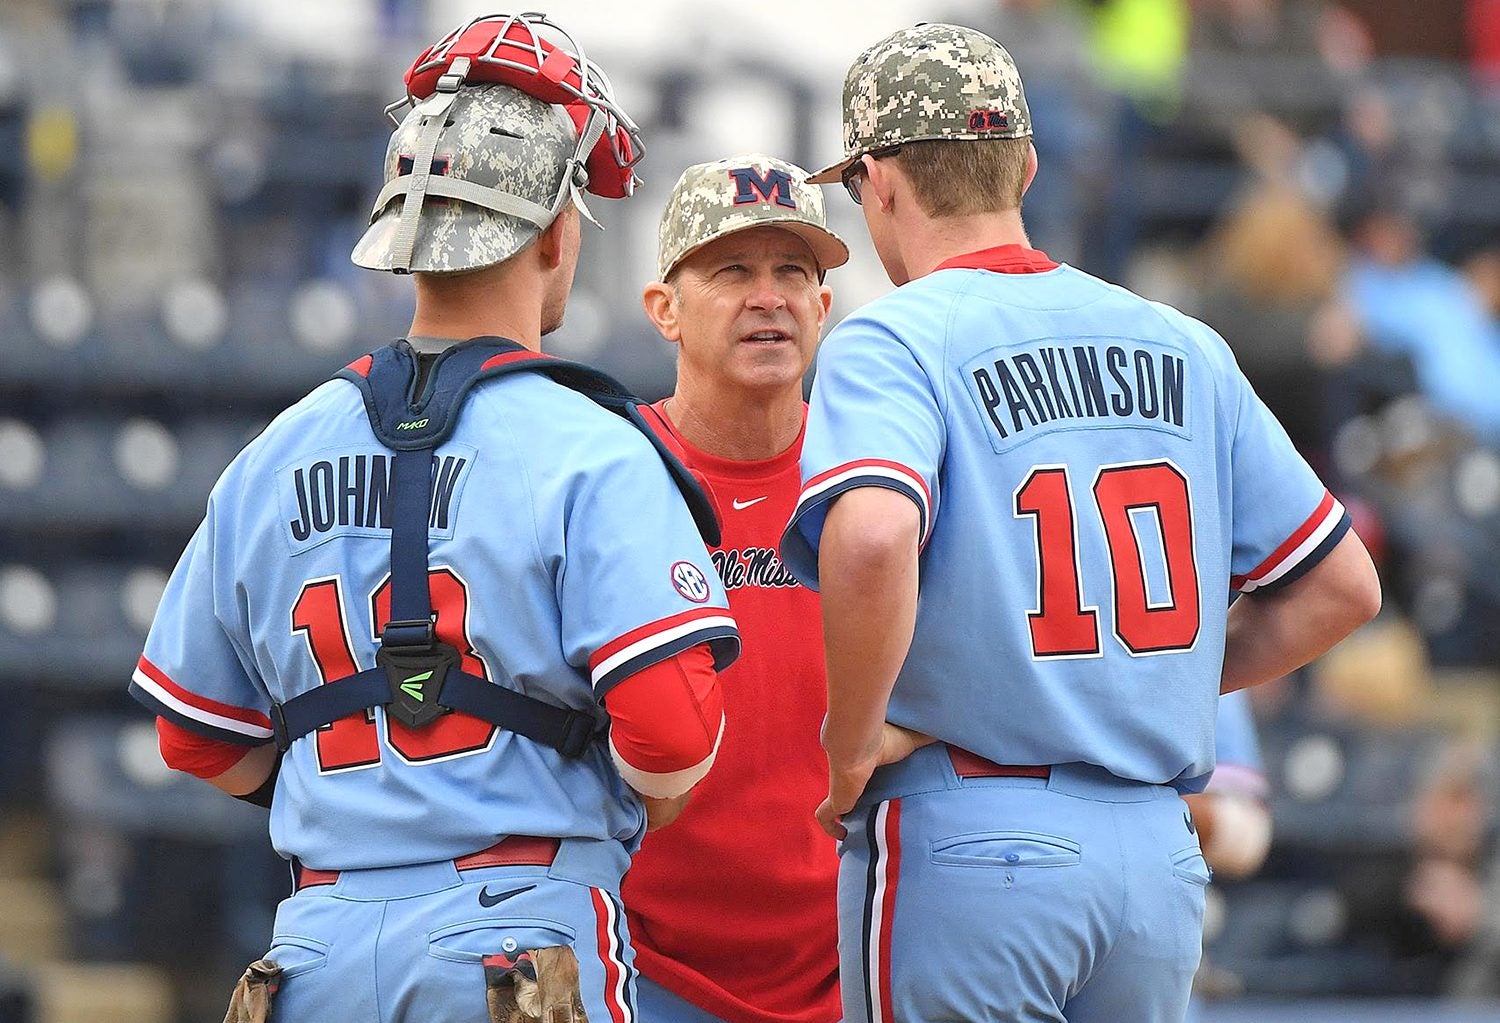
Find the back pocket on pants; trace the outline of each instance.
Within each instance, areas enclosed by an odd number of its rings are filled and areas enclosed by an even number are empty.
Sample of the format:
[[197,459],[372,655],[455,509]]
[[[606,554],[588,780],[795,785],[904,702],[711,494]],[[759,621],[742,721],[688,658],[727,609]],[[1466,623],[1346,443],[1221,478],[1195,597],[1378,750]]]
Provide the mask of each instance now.
[[329,947],[326,943],[302,936],[284,935],[274,935],[272,941],[272,946],[265,958],[272,960],[281,968],[281,977],[283,981],[311,972],[324,966],[327,962]]
[[1212,878],[1212,873],[1199,847],[1195,845],[1180,850],[1173,854],[1173,873],[1181,880],[1201,886],[1207,886]]
[[984,867],[1050,867],[1074,865],[1081,861],[1081,845],[1069,839],[1042,833],[1022,831],[997,831],[959,835],[931,842],[931,859],[935,864]]

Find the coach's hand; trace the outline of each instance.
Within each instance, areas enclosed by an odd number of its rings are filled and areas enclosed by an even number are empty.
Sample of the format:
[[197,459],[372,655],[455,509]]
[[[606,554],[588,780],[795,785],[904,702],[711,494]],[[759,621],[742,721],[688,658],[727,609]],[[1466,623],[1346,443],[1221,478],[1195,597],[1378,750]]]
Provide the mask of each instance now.
[[821,826],[830,836],[841,840],[847,837],[847,830],[842,823],[842,817],[851,810],[863,792],[875,768],[903,760],[916,750],[934,742],[933,737],[885,721],[882,727],[879,747],[875,756],[863,759],[851,765],[841,765],[830,762],[830,793],[815,812]]

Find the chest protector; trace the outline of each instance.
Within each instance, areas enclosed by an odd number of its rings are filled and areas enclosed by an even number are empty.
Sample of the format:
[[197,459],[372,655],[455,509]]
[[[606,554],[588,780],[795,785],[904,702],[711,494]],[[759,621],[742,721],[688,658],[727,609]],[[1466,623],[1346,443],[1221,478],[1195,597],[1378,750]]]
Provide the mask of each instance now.
[[419,357],[403,339],[356,360],[335,376],[359,386],[372,429],[382,444],[394,452],[390,480],[391,520],[391,618],[382,631],[375,667],[315,688],[271,708],[276,747],[284,752],[292,742],[343,717],[378,706],[407,727],[419,729],[451,711],[460,711],[553,748],[567,757],[581,757],[597,735],[600,716],[555,705],[462,670],[458,650],[436,639],[428,570],[428,529],[434,450],[451,434],[467,396],[478,382],[516,372],[541,373],[631,423],[652,443],[681,492],[706,543],[717,546],[720,532],[711,502],[688,469],[645,422],[640,401],[614,379],[583,364],[552,358],[502,338],[481,336],[450,348],[438,355],[419,390]]

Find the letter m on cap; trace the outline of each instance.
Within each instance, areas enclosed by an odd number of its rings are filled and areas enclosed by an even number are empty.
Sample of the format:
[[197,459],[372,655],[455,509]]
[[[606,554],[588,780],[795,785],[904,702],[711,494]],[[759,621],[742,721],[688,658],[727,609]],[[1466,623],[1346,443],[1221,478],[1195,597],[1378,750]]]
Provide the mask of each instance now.
[[736,193],[733,201],[735,206],[761,202],[772,202],[789,209],[797,209],[796,202],[792,195],[791,178],[787,172],[777,169],[769,169],[763,175],[753,167],[732,168],[727,172],[736,185]]

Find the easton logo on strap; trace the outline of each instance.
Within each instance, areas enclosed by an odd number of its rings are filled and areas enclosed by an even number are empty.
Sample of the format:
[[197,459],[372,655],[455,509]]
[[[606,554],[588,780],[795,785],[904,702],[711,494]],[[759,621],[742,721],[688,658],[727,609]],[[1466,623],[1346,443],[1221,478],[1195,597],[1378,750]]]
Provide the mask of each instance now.
[[413,699],[419,702],[424,701],[423,689],[421,683],[433,678],[433,671],[431,670],[410,677],[400,682],[400,689]]

